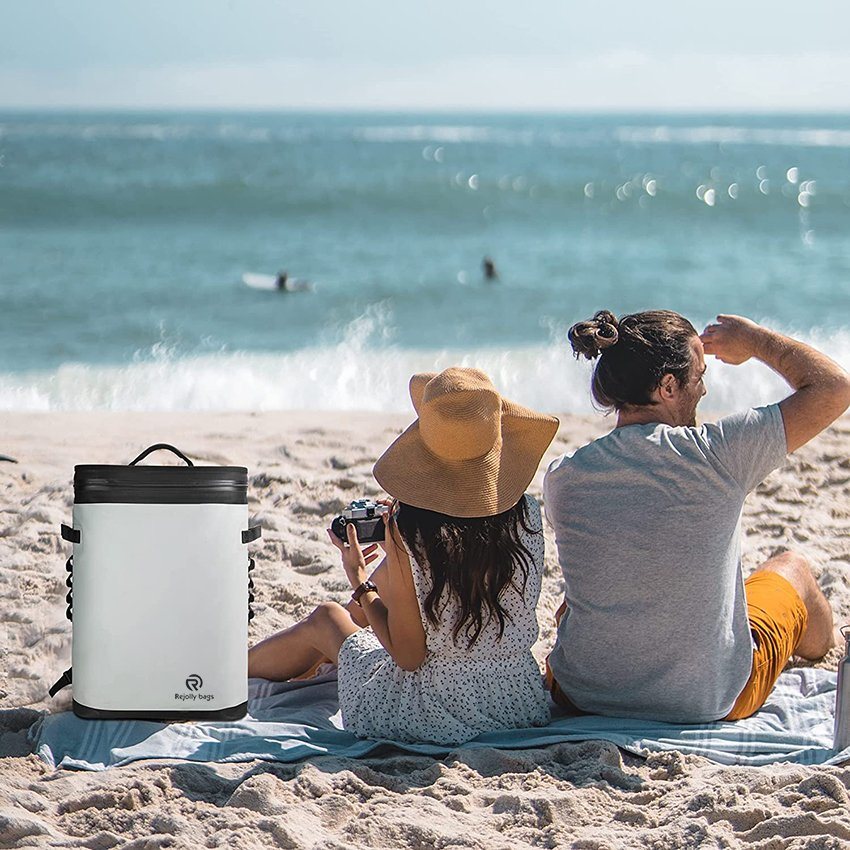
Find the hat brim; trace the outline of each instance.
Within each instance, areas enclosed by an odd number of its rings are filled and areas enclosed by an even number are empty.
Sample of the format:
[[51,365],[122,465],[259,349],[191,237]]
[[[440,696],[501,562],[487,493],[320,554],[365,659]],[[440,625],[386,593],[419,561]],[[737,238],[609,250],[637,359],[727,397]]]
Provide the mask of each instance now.
[[559,419],[501,399],[501,438],[487,454],[470,460],[450,461],[440,458],[429,450],[421,436],[418,418],[397,438],[377,461],[373,469],[374,477],[387,493],[407,504],[452,516],[468,518],[496,515],[515,506],[533,479],[542,458],[559,428]]

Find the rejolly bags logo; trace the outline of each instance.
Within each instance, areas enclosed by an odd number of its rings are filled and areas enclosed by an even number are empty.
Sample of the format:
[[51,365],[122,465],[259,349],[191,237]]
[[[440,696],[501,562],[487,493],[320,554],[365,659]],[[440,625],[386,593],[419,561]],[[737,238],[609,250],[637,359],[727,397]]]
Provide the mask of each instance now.
[[174,697],[176,700],[187,701],[192,701],[196,700],[203,701],[209,701],[214,699],[214,695],[197,693],[203,687],[203,681],[201,675],[192,673],[188,676],[185,681],[186,688],[190,691],[195,691],[196,693],[183,693],[175,692]]

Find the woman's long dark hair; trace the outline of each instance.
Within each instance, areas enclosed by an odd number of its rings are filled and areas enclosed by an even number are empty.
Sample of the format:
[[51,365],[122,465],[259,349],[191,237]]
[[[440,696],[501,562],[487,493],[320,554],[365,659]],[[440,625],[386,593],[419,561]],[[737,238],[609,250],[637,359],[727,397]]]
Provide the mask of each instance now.
[[520,528],[531,533],[525,496],[515,506],[497,515],[477,518],[459,518],[401,503],[396,518],[396,523],[403,538],[421,566],[430,571],[432,587],[424,602],[424,615],[436,626],[450,597],[454,596],[460,602],[460,613],[453,627],[453,637],[456,643],[462,631],[471,649],[486,624],[493,620],[499,623],[499,638],[503,633],[509,614],[501,607],[499,599],[505,589],[512,585],[522,595],[525,591],[531,554],[520,540]]

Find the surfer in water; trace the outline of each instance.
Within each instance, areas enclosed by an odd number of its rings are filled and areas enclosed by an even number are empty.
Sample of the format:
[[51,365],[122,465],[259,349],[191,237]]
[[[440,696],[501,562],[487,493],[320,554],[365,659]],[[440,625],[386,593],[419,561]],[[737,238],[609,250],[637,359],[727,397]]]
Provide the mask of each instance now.
[[489,281],[495,281],[499,279],[499,275],[494,262],[489,256],[485,256],[482,261],[482,269],[485,279]]
[[301,279],[291,278],[285,270],[278,273],[275,279],[277,290],[290,293],[297,292],[311,292],[313,288],[312,282]]
[[302,292],[309,292],[313,290],[313,285],[310,281],[293,277],[286,271],[281,271],[276,274],[267,274],[248,272],[242,274],[242,284],[256,290],[273,291],[289,293]]

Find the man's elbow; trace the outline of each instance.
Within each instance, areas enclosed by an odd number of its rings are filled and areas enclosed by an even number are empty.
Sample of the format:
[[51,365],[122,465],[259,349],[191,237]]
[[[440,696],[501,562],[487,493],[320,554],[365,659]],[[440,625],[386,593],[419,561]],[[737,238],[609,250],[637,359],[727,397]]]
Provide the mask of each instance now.
[[850,407],[850,374],[842,370],[842,373],[836,376],[834,380],[833,393],[833,398],[835,399],[836,405],[840,407],[840,415]]

